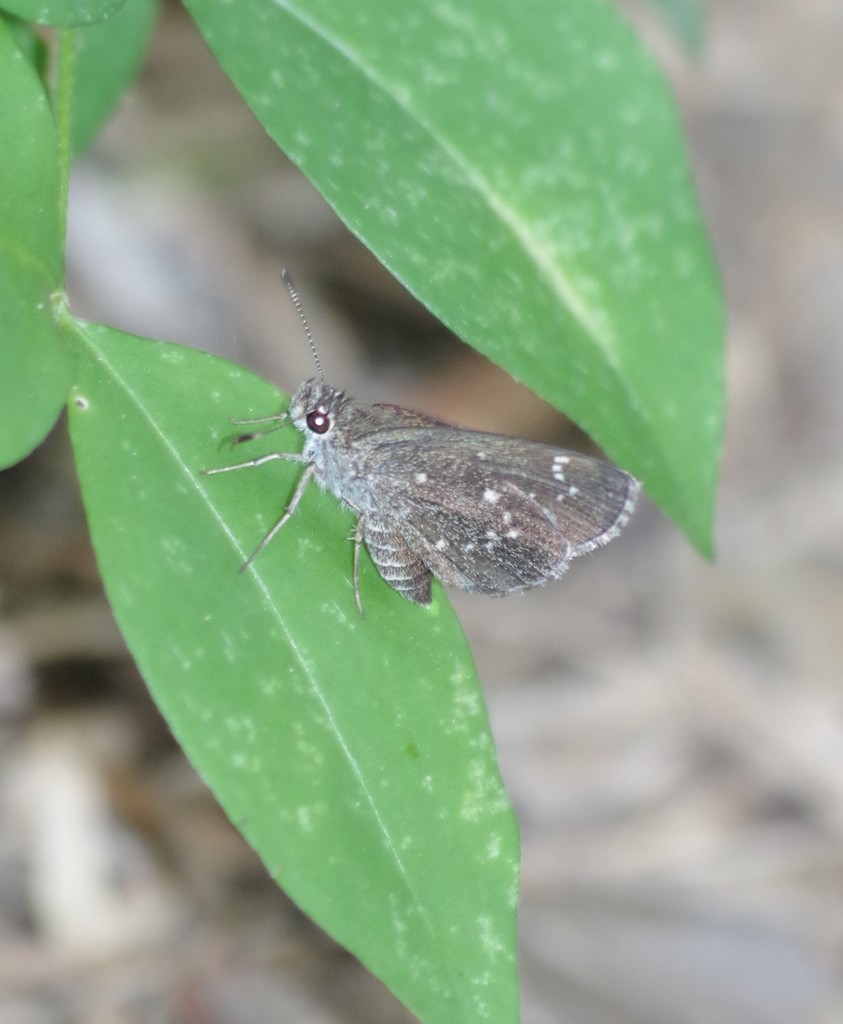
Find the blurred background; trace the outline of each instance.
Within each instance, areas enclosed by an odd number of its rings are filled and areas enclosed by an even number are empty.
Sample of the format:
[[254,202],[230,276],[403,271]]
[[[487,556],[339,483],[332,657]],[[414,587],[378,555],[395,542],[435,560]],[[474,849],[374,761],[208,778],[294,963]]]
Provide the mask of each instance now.
[[[634,8],[635,20],[669,73],[682,107],[702,203],[719,258],[728,302],[729,416],[714,565],[702,563],[673,525],[646,501],[619,543],[575,564],[561,584],[502,602],[453,594],[480,667],[504,776],[523,830],[523,1024],[832,1024],[843,1021],[843,10],[837,0],[707,0],[708,40],[696,60],[685,55],[661,24]],[[271,882],[185,761],[156,712],[116,631],[99,585],[63,424],[27,462],[3,474],[0,484],[0,1024],[264,1024],[405,1024],[413,1019],[371,976],[297,911]],[[73,311],[138,333],[218,351],[290,389],[312,370],[308,350],[278,275],[282,265],[293,270],[329,378],[360,398],[401,402],[460,422],[574,446],[587,443],[571,425],[455,340],[392,281],[265,137],[176,4],[168,4],[142,77],[74,175],[68,270]]]

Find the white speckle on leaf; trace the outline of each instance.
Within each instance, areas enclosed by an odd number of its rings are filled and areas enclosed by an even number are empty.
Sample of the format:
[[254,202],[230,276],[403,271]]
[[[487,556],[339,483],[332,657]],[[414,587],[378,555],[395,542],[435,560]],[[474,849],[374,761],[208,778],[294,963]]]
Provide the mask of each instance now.
[[606,72],[614,71],[617,67],[619,62],[617,53],[604,47],[596,50],[593,56],[593,61],[594,65],[599,71]]
[[486,801],[488,794],[488,783],[485,763],[482,759],[478,758],[471,761],[468,767],[467,787],[465,791],[460,809],[460,816],[464,821],[475,822],[482,820],[488,812]]
[[476,923],[480,938],[480,944],[490,956],[494,957],[507,951],[507,946],[493,930],[491,919],[485,916],[480,916]]

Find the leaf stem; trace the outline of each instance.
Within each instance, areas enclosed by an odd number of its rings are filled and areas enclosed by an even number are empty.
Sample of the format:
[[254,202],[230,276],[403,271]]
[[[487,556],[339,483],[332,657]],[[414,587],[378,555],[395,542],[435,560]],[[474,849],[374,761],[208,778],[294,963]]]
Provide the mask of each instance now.
[[71,29],[58,32],[56,73],[55,77],[54,108],[59,148],[59,176],[58,209],[59,245],[63,253],[66,241],[70,165],[72,158],[72,129],[76,44],[75,32]]

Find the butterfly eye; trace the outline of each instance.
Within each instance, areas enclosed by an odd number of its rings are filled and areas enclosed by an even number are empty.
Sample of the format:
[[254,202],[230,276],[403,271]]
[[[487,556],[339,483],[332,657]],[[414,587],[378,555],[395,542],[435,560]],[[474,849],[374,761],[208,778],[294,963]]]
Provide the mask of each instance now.
[[309,430],[317,434],[324,434],[330,429],[331,421],[329,415],[319,408],[308,413],[306,417],[306,424]]

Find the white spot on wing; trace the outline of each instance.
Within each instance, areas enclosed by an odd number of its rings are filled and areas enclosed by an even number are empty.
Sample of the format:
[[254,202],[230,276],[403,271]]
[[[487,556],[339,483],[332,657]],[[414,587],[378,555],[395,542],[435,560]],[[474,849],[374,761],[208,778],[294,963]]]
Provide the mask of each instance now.
[[493,529],[488,529],[485,534],[488,539],[484,542],[483,546],[485,550],[490,552],[493,551],[496,545],[500,540],[500,536]]
[[424,472],[417,472],[415,476],[416,483],[421,484],[428,482],[428,475]]
[[564,466],[568,465],[570,461],[570,457],[568,455],[555,455],[553,459],[552,474],[555,480],[559,482],[564,482],[565,478]]
[[485,502],[493,504],[498,502],[500,498],[500,493],[490,488],[484,489],[483,498]]
[[440,538],[436,541],[435,546],[437,550],[444,551],[448,546],[448,540],[444,538]]

